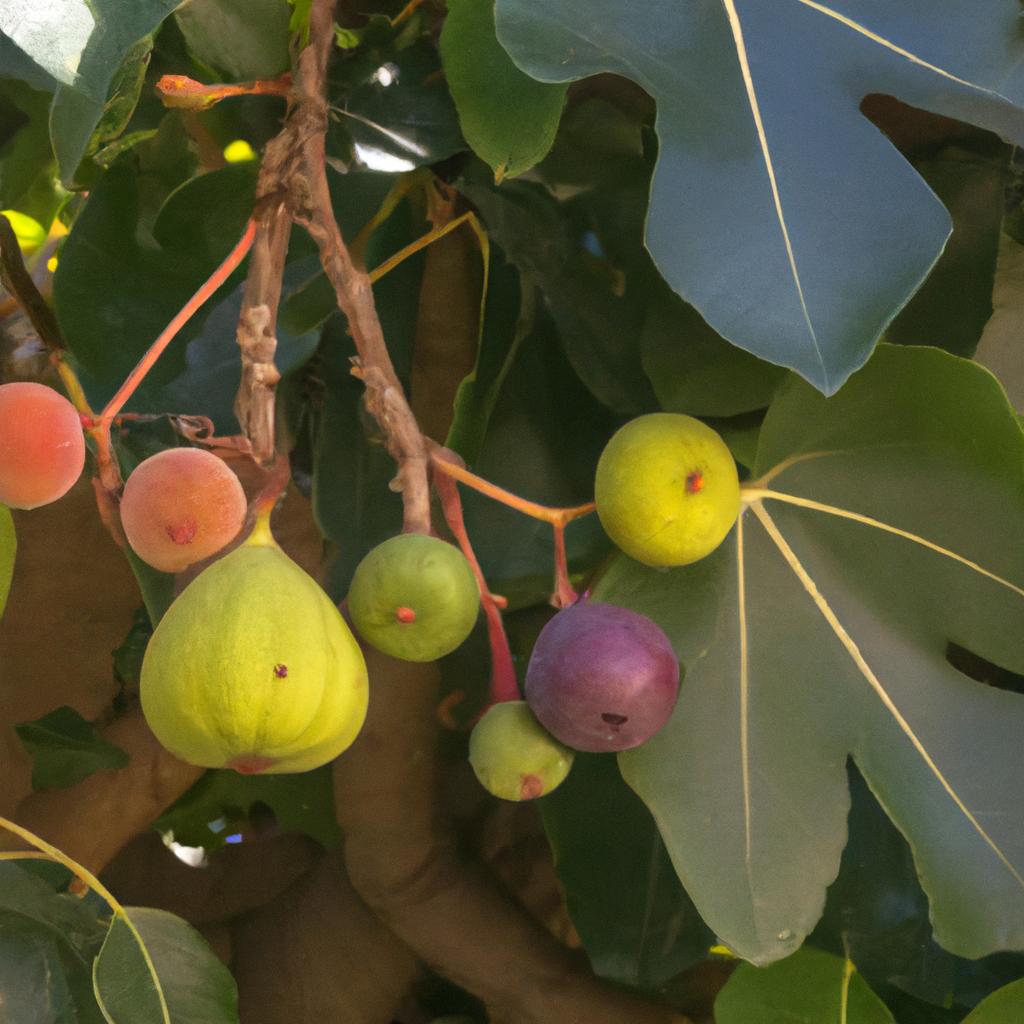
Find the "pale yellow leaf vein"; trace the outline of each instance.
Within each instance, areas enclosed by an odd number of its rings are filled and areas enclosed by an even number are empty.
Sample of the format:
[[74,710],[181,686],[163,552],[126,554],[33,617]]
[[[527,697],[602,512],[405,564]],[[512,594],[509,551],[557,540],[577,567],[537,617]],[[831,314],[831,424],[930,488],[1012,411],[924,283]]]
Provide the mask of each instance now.
[[750,506],[766,531],[859,671],[875,692],[934,777],[978,835],[989,847],[1016,882],[1024,889],[1024,879],[967,806],[948,780],[866,660],[856,643],[844,627],[820,590],[761,503],[755,502]]
[[977,91],[995,94],[990,90],[964,79],[928,62],[845,15],[815,0],[796,0],[801,4],[833,19],[875,43],[919,66],[956,83]]
[[741,766],[743,794],[745,838],[745,860],[748,885],[753,892],[752,867],[752,833],[749,734],[749,674],[748,635],[746,609],[745,566],[743,524],[744,516],[741,512],[737,521],[738,604],[740,655],[740,718]]
[[1024,589],[960,554],[918,535],[865,515],[810,499],[768,489],[752,488],[744,491],[744,501],[748,503],[758,503],[764,500],[773,500],[845,519],[880,530],[909,541],[950,559],[1008,589],[1024,598]]
[[847,954],[844,960],[843,973],[841,984],[840,1013],[839,1024],[847,1024],[848,1018],[849,992],[852,976],[854,972],[854,965]]
[[777,217],[784,243],[790,268],[805,322],[820,364],[825,366],[814,327],[810,316],[784,211],[778,182],[757,93],[754,83],[741,22],[734,0],[722,0],[728,18],[749,103],[766,169]]

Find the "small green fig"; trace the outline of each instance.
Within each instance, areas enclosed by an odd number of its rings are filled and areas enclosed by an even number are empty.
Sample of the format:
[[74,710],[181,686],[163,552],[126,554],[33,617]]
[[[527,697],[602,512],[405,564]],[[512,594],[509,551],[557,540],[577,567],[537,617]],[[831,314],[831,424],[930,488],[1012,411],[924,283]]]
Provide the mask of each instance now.
[[693,563],[716,549],[735,524],[740,508],[740,490],[736,465],[727,445],[714,430],[693,417],[671,413],[654,413],[635,418],[616,431],[599,458],[595,481],[595,505],[602,525],[613,542],[630,557],[651,566],[677,566]]
[[470,633],[476,621],[479,607],[479,590],[469,563],[457,548],[435,537],[407,533],[393,537],[372,549],[359,564],[354,574],[347,598],[348,611],[361,637],[384,653],[407,661],[424,662],[436,660],[458,648]]
[[200,573],[169,608],[152,636],[144,658],[141,677],[141,701],[147,721],[160,743],[184,761],[206,767],[231,767],[243,774],[305,772],[332,760],[353,742],[365,719],[368,700],[367,669],[359,646],[339,611],[315,581],[279,548],[262,518],[244,544]]
[[525,701],[509,701],[493,705],[474,727],[470,739],[470,762],[479,781],[491,794],[509,801],[523,801],[546,795],[558,787],[568,775],[574,759],[574,753],[546,732]]

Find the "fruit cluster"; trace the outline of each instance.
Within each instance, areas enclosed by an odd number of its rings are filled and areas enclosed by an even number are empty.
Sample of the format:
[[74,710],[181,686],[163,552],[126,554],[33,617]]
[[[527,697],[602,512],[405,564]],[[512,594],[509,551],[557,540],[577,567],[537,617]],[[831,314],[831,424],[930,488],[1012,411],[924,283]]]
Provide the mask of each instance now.
[[[368,706],[367,670],[359,644],[342,614],[317,584],[277,546],[269,528],[270,506],[263,504],[245,541],[199,573],[161,619],[146,650],[141,677],[141,700],[148,723],[164,746],[187,762],[249,773],[303,772],[328,762],[351,744],[362,726]],[[535,798],[553,790],[569,773],[575,751],[623,751],[645,742],[666,723],[676,705],[680,668],[669,639],[654,621],[633,611],[582,596],[556,614],[540,633],[527,668],[524,699],[496,703],[479,719],[470,739],[470,761],[487,790],[510,801]],[[735,521],[741,500],[735,463],[719,435],[697,420],[677,414],[653,414],[630,421],[612,437],[599,461],[595,484],[596,510],[610,538],[627,554],[651,566],[681,566],[702,558],[719,546]],[[434,661],[460,647],[476,624],[481,596],[475,572],[458,548],[434,536],[406,532],[371,549],[354,573],[347,599],[348,614],[361,639],[393,657],[418,662]],[[124,486],[120,514],[126,540],[139,559],[164,572],[178,572],[222,551],[242,534],[247,515],[247,499],[235,474],[216,455],[193,447],[162,451],[137,465]],[[33,509],[65,495],[84,468],[83,420],[66,398],[38,383],[0,385],[0,503],[20,509]]]

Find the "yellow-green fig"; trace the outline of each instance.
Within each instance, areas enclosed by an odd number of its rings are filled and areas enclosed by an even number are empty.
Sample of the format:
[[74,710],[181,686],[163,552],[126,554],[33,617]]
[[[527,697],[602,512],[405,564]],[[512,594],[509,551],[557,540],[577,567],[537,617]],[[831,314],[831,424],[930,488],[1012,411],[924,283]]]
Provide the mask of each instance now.
[[519,802],[546,795],[558,787],[569,774],[575,753],[550,735],[541,725],[525,701],[508,701],[493,705],[478,722],[471,733],[469,752],[470,762],[479,781],[491,794],[506,800]]
[[656,413],[636,418],[623,426],[609,441],[600,458],[595,478],[595,504],[603,527],[614,543],[632,558],[651,566],[681,566],[697,561],[716,549],[736,522],[740,507],[740,490],[736,464],[727,446],[715,431],[697,419],[682,414]]
[[367,672],[362,653],[343,617],[318,584],[279,548],[262,518],[244,544],[203,571],[174,602],[156,628],[146,651],[141,674],[141,701],[147,721],[161,744],[184,761],[205,767],[232,768],[244,774],[306,772],[333,759],[353,742],[365,719],[368,700]]
[[479,590],[470,565],[458,548],[438,538],[422,534],[406,533],[395,536],[373,548],[356,568],[347,598],[348,611],[360,636],[382,652],[404,660],[419,662],[433,661],[455,650],[468,636],[477,620],[479,608]]

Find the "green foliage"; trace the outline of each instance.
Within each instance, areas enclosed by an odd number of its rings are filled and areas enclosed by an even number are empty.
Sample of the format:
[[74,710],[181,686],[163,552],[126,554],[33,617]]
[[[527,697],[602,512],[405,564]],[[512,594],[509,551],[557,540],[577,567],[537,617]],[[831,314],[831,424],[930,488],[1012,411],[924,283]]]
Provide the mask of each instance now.
[[289,69],[288,37],[291,16],[287,0],[192,0],[176,11],[175,18],[181,30],[190,55],[199,65],[212,69],[226,81],[272,79]]
[[13,575],[16,555],[17,544],[13,518],[9,509],[4,506],[0,506],[0,616],[2,616],[7,600]]
[[102,739],[93,727],[75,710],[66,706],[49,713],[36,721],[18,724],[15,728],[21,743],[31,757],[33,765],[32,784],[34,789],[52,789],[72,786],[97,771],[123,768],[129,763],[129,756],[120,748]]
[[839,1020],[845,1024],[895,1024],[895,1019],[884,1003],[874,994],[848,961],[811,949],[805,949],[770,967],[759,968],[741,963],[715,1001],[715,1024],[791,1024],[798,1021],[808,1024],[830,1024]]
[[516,67],[497,41],[495,34],[493,0],[448,0],[448,10],[440,40],[440,51],[447,81],[457,108],[463,134],[475,153],[492,168],[497,180],[522,174],[543,159],[552,146],[565,100],[565,86],[538,83]]
[[1024,1013],[1024,980],[1019,980],[999,989],[980,1003],[964,1020],[963,1024],[1016,1024],[1021,1020]]
[[[909,103],[983,126],[1017,142],[1024,138],[1024,92],[1014,74],[1024,45],[1014,27],[1019,11],[1002,0],[947,6],[939,17],[923,2],[893,8],[862,0],[836,7],[823,4],[764,5],[735,0],[719,5],[652,5],[640,10],[614,1],[555,0],[540,7],[525,0],[496,0],[497,36],[521,68],[544,82],[564,82],[607,70],[633,78],[658,101],[659,164],[652,189],[646,240],[667,282],[700,310],[709,324],[740,347],[796,371],[829,394],[867,359],[879,335],[928,274],[950,232],[950,218],[941,204],[859,112],[858,105],[866,93],[885,92]],[[834,252],[840,238],[842,258],[823,258]],[[838,192],[822,183],[842,181]]]
[[[998,664],[1024,669],[1014,637],[1023,625],[1019,582],[1024,576],[1020,546],[1014,542],[1024,493],[1021,431],[995,380],[975,366],[934,350],[886,348],[832,400],[793,380],[778,392],[761,432],[755,473],[761,478],[732,535],[713,556],[689,568],[658,575],[620,558],[594,595],[647,613],[669,632],[688,671],[673,720],[651,743],[620,758],[626,778],[653,810],[681,876],[702,914],[724,941],[749,960],[768,963],[795,950],[816,921],[845,843],[848,800],[845,759],[851,753],[879,800],[909,840],[929,900],[936,937],[948,949],[968,958],[1018,944],[1024,888],[1021,884],[1018,735],[1024,710],[1020,696],[974,683],[947,664],[944,651],[950,638]],[[700,826],[709,818],[717,823],[712,837]]]

